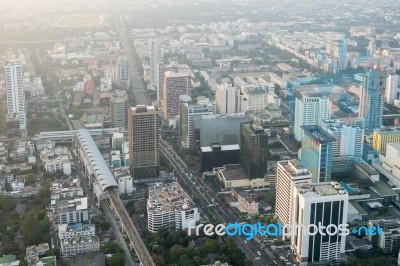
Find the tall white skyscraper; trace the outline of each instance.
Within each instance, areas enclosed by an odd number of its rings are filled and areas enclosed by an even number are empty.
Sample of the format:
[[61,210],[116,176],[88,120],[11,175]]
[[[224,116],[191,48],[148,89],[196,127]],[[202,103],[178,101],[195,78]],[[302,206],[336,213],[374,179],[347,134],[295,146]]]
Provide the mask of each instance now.
[[158,39],[150,39],[149,41],[150,55],[150,81],[152,85],[156,86],[158,83],[158,63],[160,62],[161,58],[161,48]]
[[215,110],[217,114],[238,113],[246,112],[248,108],[247,101],[244,95],[241,94],[240,89],[231,84],[225,83],[218,86],[215,93],[215,106],[216,110]]
[[385,97],[386,103],[393,104],[395,99],[398,99],[399,91],[399,76],[396,74],[388,74],[386,82],[386,86]]
[[13,62],[6,62],[4,69],[5,69],[5,79],[7,98],[7,105],[8,115],[12,115],[18,117],[21,135],[26,135],[27,124],[26,119],[26,114],[25,97],[23,87],[23,64],[19,61],[15,61]]
[[126,89],[129,89],[130,87],[130,78],[128,68],[128,60],[126,56],[120,56],[117,60],[117,77],[118,87]]
[[[331,183],[307,184],[295,185],[293,191],[292,219],[294,224],[301,225],[296,230],[292,230],[291,241],[291,247],[295,254],[297,260],[302,266],[311,263],[326,262],[340,259],[344,254],[346,236],[340,235],[339,224],[347,224],[347,217],[349,197],[347,193],[337,181]],[[314,235],[308,234],[307,229],[311,225],[318,227],[319,223],[323,226],[329,226],[322,231],[325,235],[319,231]],[[335,231],[336,227],[337,233],[329,235]],[[312,228],[310,231],[315,232]]]
[[337,120],[325,120],[321,123],[321,127],[326,131],[332,135],[336,140],[332,144],[332,153],[334,158],[341,156],[348,156],[361,157],[363,152],[364,132],[364,128],[363,126],[364,122],[364,118],[357,118],[360,120],[355,124],[346,124],[345,122]]
[[304,130],[303,132],[302,126],[318,125],[321,121],[326,120],[331,118],[331,101],[326,97],[312,97],[304,96],[301,98],[296,98],[295,107],[294,132],[295,140],[301,141],[304,135]]
[[283,224],[292,224],[291,217],[291,213],[292,199],[293,189],[295,184],[306,183],[311,183],[311,175],[307,169],[301,165],[300,160],[294,159],[296,160],[283,161],[279,161],[277,164],[276,189],[276,215]]

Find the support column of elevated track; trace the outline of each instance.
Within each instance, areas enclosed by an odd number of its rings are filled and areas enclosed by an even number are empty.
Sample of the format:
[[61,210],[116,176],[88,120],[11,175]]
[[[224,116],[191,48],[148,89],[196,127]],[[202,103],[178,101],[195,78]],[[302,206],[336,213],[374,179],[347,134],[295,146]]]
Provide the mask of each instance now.
[[111,206],[114,210],[120,221],[123,228],[126,232],[132,246],[140,261],[142,266],[156,266],[140,235],[130,217],[118,194],[116,190],[109,190],[108,194],[109,196],[109,201]]

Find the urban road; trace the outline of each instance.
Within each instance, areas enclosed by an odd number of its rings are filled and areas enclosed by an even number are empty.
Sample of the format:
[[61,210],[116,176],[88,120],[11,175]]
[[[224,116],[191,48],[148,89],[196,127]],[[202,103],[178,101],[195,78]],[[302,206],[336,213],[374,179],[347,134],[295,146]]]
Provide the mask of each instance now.
[[149,105],[148,104],[145,93],[145,89],[143,83],[143,81],[138,72],[135,60],[134,59],[133,52],[130,47],[129,41],[120,11],[120,6],[113,12],[114,23],[120,39],[122,47],[123,47],[128,60],[128,69],[131,82],[131,87],[134,92],[136,103],[137,104]]
[[[223,204],[217,196],[216,198],[216,192],[211,189],[208,185],[204,183],[201,177],[197,176],[196,171],[191,171],[185,163],[165,141],[160,137],[159,149],[162,155],[170,162],[174,169],[176,175],[189,189],[190,194],[198,199],[198,205],[201,212],[209,217],[213,217],[221,223],[228,223],[237,221],[236,217],[231,213],[225,209],[224,210]],[[245,253],[246,257],[253,261],[253,265],[259,266],[275,265],[272,252],[267,252],[260,247],[260,243],[256,242],[255,240],[245,241],[244,237],[235,236],[234,239],[239,248]],[[261,255],[257,255],[259,251]]]

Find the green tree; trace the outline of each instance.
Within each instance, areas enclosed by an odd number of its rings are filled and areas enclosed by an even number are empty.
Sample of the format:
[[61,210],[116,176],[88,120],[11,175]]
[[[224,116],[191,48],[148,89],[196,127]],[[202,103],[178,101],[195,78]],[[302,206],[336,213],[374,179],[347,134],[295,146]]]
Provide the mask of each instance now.
[[218,239],[207,239],[206,243],[205,243],[204,247],[206,251],[206,252],[211,253],[218,253],[219,249],[219,244]]
[[36,181],[35,175],[32,173],[31,173],[27,175],[25,179],[27,185],[35,185]]
[[0,210],[4,212],[8,212],[15,209],[15,204],[12,198],[8,196],[5,196],[0,198]]
[[50,250],[47,252],[48,257],[49,256],[56,256],[57,259],[60,259],[60,249],[58,248],[54,248]]
[[170,252],[170,257],[173,258],[178,258],[183,255],[185,254],[185,250],[182,246],[178,245],[175,245],[171,247]]
[[120,266],[124,265],[124,254],[121,252],[117,252],[119,253],[114,254],[111,258],[107,259],[107,265],[110,266]]
[[123,252],[122,249],[117,243],[113,242],[107,242],[101,247],[101,251],[105,254],[114,254],[118,253]]
[[181,255],[178,260],[178,266],[194,266],[196,265],[191,258],[190,258],[186,255]]
[[60,266],[69,266],[70,264],[67,260],[63,259],[61,259],[60,262]]

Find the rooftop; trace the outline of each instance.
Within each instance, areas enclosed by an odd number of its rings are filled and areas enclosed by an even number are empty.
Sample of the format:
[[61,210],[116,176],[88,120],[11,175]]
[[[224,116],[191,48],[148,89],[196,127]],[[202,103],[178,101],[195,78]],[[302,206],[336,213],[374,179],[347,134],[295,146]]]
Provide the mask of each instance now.
[[370,188],[375,191],[378,195],[382,197],[387,196],[397,196],[398,194],[388,185],[384,182],[382,181],[379,181],[375,182],[373,187]]
[[356,209],[359,214],[363,215],[367,215],[368,213],[356,200],[352,200],[348,202]]
[[16,255],[10,254],[6,255],[5,255],[1,257],[0,258],[0,265],[4,265],[2,264],[9,265],[11,263],[16,261]]
[[324,143],[334,141],[336,141],[337,140],[319,126],[302,126],[302,127],[306,134],[314,139],[318,140],[320,143]]
[[154,213],[158,213],[170,211],[174,211],[186,210],[194,207],[195,206],[193,202],[183,190],[178,183],[175,182],[167,184],[161,186],[153,187],[149,189],[149,197],[147,201],[147,210]]
[[347,195],[347,193],[345,189],[337,182],[331,182],[329,183],[307,184],[300,184],[294,186],[301,195],[306,198],[320,197],[340,195]]
[[388,143],[387,145],[392,147],[397,150],[400,150],[400,143]]
[[225,165],[218,171],[220,171],[224,177],[225,180],[227,181],[240,180],[244,179],[248,179],[248,177],[241,166],[238,164],[227,164],[229,165]]
[[72,232],[91,231],[95,231],[95,225],[93,224],[89,224],[75,223],[77,224],[72,224],[70,225],[66,224],[62,224],[58,225],[59,233]]
[[297,177],[311,175],[308,170],[308,169],[303,166],[299,160],[295,159],[296,160],[283,161],[279,161],[278,164],[279,165],[285,169],[292,177]]
[[65,212],[75,209],[76,210],[84,210],[88,209],[88,198],[86,197],[81,197],[83,198],[78,198],[70,200],[61,200],[58,205],[57,210],[58,213]]
[[[238,150],[240,149],[239,144],[233,144],[231,145],[220,145],[220,151],[234,150]],[[200,148],[202,152],[212,152],[212,146],[205,146]]]
[[379,130],[375,130],[374,133],[376,132],[378,134],[383,135],[387,135],[400,134],[400,128],[384,128],[386,129]]
[[166,73],[165,71],[165,76],[168,77],[172,77],[170,78],[177,77],[190,77],[189,73],[183,72],[177,72],[167,71]]

